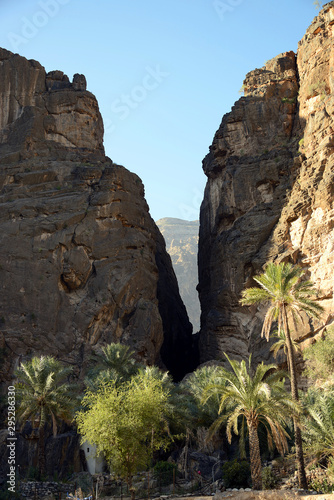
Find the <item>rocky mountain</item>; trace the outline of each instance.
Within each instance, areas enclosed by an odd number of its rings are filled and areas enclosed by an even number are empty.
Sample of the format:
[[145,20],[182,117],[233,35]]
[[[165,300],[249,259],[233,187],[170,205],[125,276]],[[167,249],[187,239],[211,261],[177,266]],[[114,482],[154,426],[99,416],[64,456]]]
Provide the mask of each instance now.
[[223,119],[203,164],[204,171],[208,178],[200,215],[199,258],[199,287],[202,315],[200,345],[202,361],[220,357],[224,351],[236,358],[245,358],[252,351],[254,362],[268,358],[268,344],[259,338],[264,310],[239,306],[240,293],[247,286],[254,285],[253,276],[261,271],[266,261],[290,261],[306,268],[309,277],[321,290],[321,302],[327,311],[319,323],[306,321],[299,333],[302,344],[310,342],[333,317],[334,223],[333,183],[334,179],[334,81],[333,77],[334,49],[333,27],[334,23],[334,2],[330,2],[319,13],[299,43],[297,54],[288,51],[267,62],[264,67],[248,73],[244,81],[244,94]]
[[192,330],[185,308],[180,298],[176,278],[161,234],[149,214],[142,183],[138,176],[115,164],[105,155],[103,145],[103,124],[96,99],[87,89],[84,75],[74,75],[72,83],[61,71],[46,72],[39,63],[0,49],[0,268],[1,277],[0,300],[0,345],[2,356],[0,382],[8,382],[19,361],[35,354],[50,354],[73,366],[79,379],[84,375],[92,352],[109,342],[120,342],[130,345],[139,360],[149,364],[155,363],[168,368],[177,380],[193,367]]
[[198,268],[197,264],[198,242],[199,221],[188,221],[176,218],[163,218],[156,222],[166,242],[166,248],[171,258],[173,266],[179,285],[180,294],[185,305],[191,322],[193,326],[193,331],[198,332],[200,328],[200,305],[196,288],[198,283]]

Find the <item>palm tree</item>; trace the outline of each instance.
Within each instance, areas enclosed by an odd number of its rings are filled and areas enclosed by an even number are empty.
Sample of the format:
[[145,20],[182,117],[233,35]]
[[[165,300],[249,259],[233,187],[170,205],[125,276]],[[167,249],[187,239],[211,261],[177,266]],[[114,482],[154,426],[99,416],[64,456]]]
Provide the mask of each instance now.
[[98,387],[104,383],[114,381],[118,385],[128,380],[137,373],[140,366],[142,366],[133,358],[134,352],[129,348],[131,347],[118,343],[111,343],[102,348],[102,354],[97,355],[97,365],[91,370],[85,379],[85,383],[88,388],[93,391],[97,390]]
[[319,394],[319,390],[314,390],[310,389],[303,402],[304,408],[306,409],[305,424],[307,427],[307,432],[303,438],[306,448],[310,455],[315,456],[320,460],[324,458],[334,457],[334,394],[333,390]]
[[[285,334],[283,329],[278,329],[280,330],[275,330],[271,336],[271,338],[277,338],[278,340],[271,346],[270,351],[274,353],[273,354],[274,358],[276,359],[280,350],[283,350],[284,353],[287,357],[287,342]],[[294,350],[300,352],[301,350],[299,345],[295,340],[291,339],[292,345]],[[290,368],[289,371],[290,373]]]
[[196,442],[196,448],[200,451],[208,451],[207,445],[213,445],[207,441],[208,429],[217,417],[219,406],[219,396],[218,392],[210,394],[210,401],[205,405],[202,404],[203,392],[207,386],[215,384],[218,386],[220,380],[219,375],[220,366],[208,366],[204,365],[187,375],[176,387],[172,394],[172,399],[175,407],[174,420],[177,424],[176,428],[181,428],[184,434],[185,438],[182,454],[184,461],[184,477],[188,478],[188,463],[189,449],[191,441]]
[[[261,287],[248,288],[242,292],[241,304],[248,305],[265,303],[269,304],[265,317],[261,334],[268,340],[270,332],[273,322],[278,321],[278,330],[283,330],[285,335],[291,384],[291,391],[292,397],[295,401],[299,401],[297,377],[294,352],[290,331],[288,317],[289,312],[295,324],[301,317],[301,311],[305,312],[309,316],[318,318],[323,310],[322,306],[313,299],[316,293],[313,283],[307,280],[302,281],[301,278],[305,275],[305,271],[298,266],[294,266],[290,263],[283,262],[278,264],[272,263],[267,264],[264,273],[253,278]],[[307,489],[307,483],[304,462],[301,433],[297,418],[294,418],[295,441],[296,449],[296,456],[298,467],[298,478],[300,488]]]
[[188,395],[188,400],[192,400],[193,407],[192,414],[193,414],[195,427],[211,424],[215,420],[219,408],[220,394],[218,388],[215,393],[212,392],[210,396],[210,404],[205,407],[202,405],[203,392],[209,385],[212,386],[219,387],[221,366],[207,366],[203,365],[197,369],[183,380],[180,384],[181,389]]
[[250,356],[248,369],[245,361],[239,362],[231,359],[225,354],[231,366],[232,372],[221,368],[221,384],[217,386],[208,386],[204,392],[203,403],[209,399],[212,392],[219,390],[221,394],[219,410],[219,415],[224,409],[224,414],[218,418],[211,427],[212,433],[216,431],[226,421],[226,432],[228,440],[231,444],[232,432],[239,434],[238,426],[241,416],[241,430],[239,442],[241,457],[245,457],[245,423],[248,429],[252,485],[254,489],[262,489],[261,468],[261,459],[258,432],[258,427],[261,422],[267,431],[268,445],[271,449],[274,443],[282,456],[288,449],[287,439],[288,435],[284,428],[286,421],[290,418],[292,413],[298,412],[298,404],[288,397],[284,388],[284,380],[285,372],[278,371],[276,365],[266,365],[262,363],[258,365],[254,376],[250,376],[251,364]]
[[37,427],[39,431],[38,450],[38,468],[40,476],[45,474],[46,470],[45,457],[45,425],[50,417],[52,421],[53,431],[54,437],[57,433],[57,422],[59,418],[70,423],[72,419],[74,407],[76,401],[73,395],[74,386],[67,382],[68,375],[72,372],[72,367],[64,367],[61,362],[50,356],[42,356],[40,357],[34,357],[29,361],[23,364],[16,370],[15,374],[18,379],[17,392],[19,403],[18,417],[23,426],[26,420],[31,419],[33,428]]

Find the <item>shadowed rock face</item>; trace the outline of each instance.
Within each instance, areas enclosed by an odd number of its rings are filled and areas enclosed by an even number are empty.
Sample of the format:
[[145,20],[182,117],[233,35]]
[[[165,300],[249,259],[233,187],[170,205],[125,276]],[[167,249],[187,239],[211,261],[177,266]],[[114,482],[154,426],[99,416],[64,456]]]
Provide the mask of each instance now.
[[200,347],[202,361],[221,357],[224,351],[235,358],[246,358],[252,351],[254,362],[269,358],[268,345],[260,337],[264,310],[239,307],[240,292],[247,286],[256,285],[251,276],[261,271],[268,260],[288,260],[307,268],[309,276],[322,291],[322,303],[327,310],[320,323],[306,321],[299,329],[298,336],[308,342],[310,338],[317,335],[324,324],[331,322],[334,310],[333,301],[334,240],[333,225],[333,157],[334,147],[333,96],[334,84],[332,80],[334,1],[320,12],[299,44],[297,58],[293,52],[281,54],[270,61],[262,68],[249,73],[244,82],[245,97],[241,98],[223,119],[203,164],[208,180],[201,209],[199,255],[199,287],[202,310]]
[[84,75],[74,75],[72,84],[60,70],[46,74],[41,64],[0,49],[0,241],[1,284],[0,311],[0,340],[3,356],[0,381],[8,381],[19,360],[25,359],[33,354],[50,354],[75,367],[76,376],[83,377],[93,350],[98,352],[105,343],[120,342],[130,345],[139,361],[164,365],[179,379],[192,367],[192,329],[179,294],[176,279],[161,235],[149,214],[142,183],[139,177],[105,157],[103,145],[103,125],[96,98],[87,90]]

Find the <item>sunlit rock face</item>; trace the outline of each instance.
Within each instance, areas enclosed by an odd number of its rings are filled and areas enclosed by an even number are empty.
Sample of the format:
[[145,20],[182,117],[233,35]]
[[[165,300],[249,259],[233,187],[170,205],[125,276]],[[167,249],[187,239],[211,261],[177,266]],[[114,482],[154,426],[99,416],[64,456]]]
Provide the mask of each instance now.
[[163,238],[151,217],[144,196],[144,188],[138,176],[115,164],[103,152],[103,124],[96,99],[87,89],[84,75],[74,75],[72,83],[61,71],[46,72],[40,64],[0,49],[0,226],[1,297],[0,302],[0,340],[3,356],[0,375],[0,381],[9,381],[16,365],[34,354],[50,354],[73,366],[78,377],[84,377],[93,351],[98,351],[108,342],[120,342],[130,345],[139,361],[167,367],[178,380],[192,367],[192,331],[185,308],[180,298],[176,280]]
[[268,260],[293,262],[306,268],[309,277],[321,291],[321,302],[326,311],[320,322],[305,321],[293,335],[298,336],[307,343],[318,334],[322,326],[331,322],[334,311],[333,298],[334,244],[333,191],[334,169],[333,70],[334,2],[330,2],[318,15],[299,44],[296,56],[293,52],[284,53],[267,62],[265,66],[247,74],[244,84],[244,95],[224,118],[215,136],[209,153],[203,161],[203,168],[208,178],[201,210],[199,252],[199,286],[202,314],[200,346],[202,361],[224,356],[224,351],[236,359],[245,358],[252,352],[254,362],[269,358],[269,345],[260,338],[264,309],[240,307],[239,302],[241,292],[245,287],[256,284],[251,278],[261,271]]

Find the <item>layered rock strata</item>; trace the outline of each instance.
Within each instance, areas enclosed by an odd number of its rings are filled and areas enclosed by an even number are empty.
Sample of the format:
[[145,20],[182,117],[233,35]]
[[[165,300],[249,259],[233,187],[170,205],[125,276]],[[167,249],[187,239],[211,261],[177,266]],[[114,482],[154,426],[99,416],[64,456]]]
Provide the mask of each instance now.
[[103,152],[103,124],[96,99],[87,89],[84,75],[75,75],[72,82],[60,71],[46,72],[40,64],[1,49],[0,54],[0,240],[1,289],[0,294],[0,344],[2,356],[0,381],[8,381],[19,361],[33,355],[50,354],[73,366],[78,377],[84,376],[92,352],[109,342],[120,342],[130,345],[139,360],[148,364],[163,364],[179,379],[191,368],[192,329],[178,291],[175,275],[161,235],[150,215],[144,196],[144,187],[138,176],[115,164]]
[[334,244],[333,182],[334,178],[333,62],[334,58],[334,2],[329,2],[314,21],[299,44],[297,56],[292,52],[282,54],[267,62],[265,66],[249,73],[244,82],[244,95],[223,119],[203,164],[208,179],[201,210],[199,252],[199,287],[202,310],[200,343],[202,361],[222,357],[224,352],[236,358],[245,358],[252,352],[254,362],[269,358],[268,345],[260,338],[264,309],[242,308],[239,304],[241,290],[256,283],[251,278],[261,271],[266,261],[290,261],[306,268],[309,277],[321,291],[321,302],[326,311],[319,322],[306,321],[294,334],[307,344],[331,321],[334,310],[333,298]]

